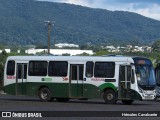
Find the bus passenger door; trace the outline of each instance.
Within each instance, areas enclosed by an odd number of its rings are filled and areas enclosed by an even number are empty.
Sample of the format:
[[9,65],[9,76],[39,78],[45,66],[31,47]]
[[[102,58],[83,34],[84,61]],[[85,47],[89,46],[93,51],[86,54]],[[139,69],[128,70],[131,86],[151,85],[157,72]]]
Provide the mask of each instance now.
[[121,99],[130,99],[131,97],[131,89],[130,91],[131,85],[131,70],[132,72],[131,68],[133,68],[129,65],[121,65],[119,71],[119,83],[118,98]]
[[75,98],[79,97],[83,97],[83,80],[84,76],[83,78],[84,65],[82,64],[77,64],[79,65],[75,64],[71,64],[70,67],[70,97],[75,97]]
[[156,87],[157,91],[156,96],[159,100],[160,94],[160,63],[158,63],[155,69],[156,82],[157,88]]
[[25,63],[17,63],[16,79],[16,95],[25,95],[26,93],[26,85],[27,79],[26,81],[27,77],[27,64]]

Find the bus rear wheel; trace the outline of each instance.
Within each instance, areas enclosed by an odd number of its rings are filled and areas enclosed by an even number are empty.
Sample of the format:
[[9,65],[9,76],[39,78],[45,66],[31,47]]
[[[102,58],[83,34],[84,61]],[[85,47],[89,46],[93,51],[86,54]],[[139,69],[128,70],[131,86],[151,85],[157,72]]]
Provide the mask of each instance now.
[[103,98],[106,104],[115,104],[117,101],[116,93],[112,90],[110,89],[108,90],[106,90],[103,95]]
[[38,93],[38,95],[41,101],[44,102],[50,102],[52,100],[51,93],[49,89],[45,87],[44,87],[40,89]]
[[127,105],[131,105],[133,102],[133,100],[122,100],[122,103]]

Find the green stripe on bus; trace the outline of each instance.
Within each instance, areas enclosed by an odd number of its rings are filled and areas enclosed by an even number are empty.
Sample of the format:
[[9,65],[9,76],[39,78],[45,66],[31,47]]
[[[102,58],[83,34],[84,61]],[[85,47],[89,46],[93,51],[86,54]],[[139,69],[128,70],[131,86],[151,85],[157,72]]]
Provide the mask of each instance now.
[[105,83],[99,86],[99,87],[101,91],[105,90],[107,88],[111,88],[115,91],[117,91],[117,87],[116,87],[111,83]]
[[52,78],[42,78],[42,81],[50,81],[48,82],[52,81]]

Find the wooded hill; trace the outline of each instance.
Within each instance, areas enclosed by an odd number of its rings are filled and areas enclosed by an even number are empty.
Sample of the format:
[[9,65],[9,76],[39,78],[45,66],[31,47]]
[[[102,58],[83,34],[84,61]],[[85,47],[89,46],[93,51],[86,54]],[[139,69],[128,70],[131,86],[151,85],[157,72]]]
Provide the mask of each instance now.
[[0,3],[0,44],[18,45],[38,45],[36,44],[47,45],[47,28],[44,23],[45,20],[55,21],[52,31],[51,36],[51,45],[55,39],[56,43],[65,42],[77,44],[104,44],[111,45],[109,44],[118,45],[124,45],[128,44],[137,45],[143,44],[147,45],[153,43],[153,41],[160,38],[160,21],[154,20],[134,13],[121,11],[111,11],[100,9],[94,9],[76,5],[61,3],[46,2],[31,0],[1,0]]

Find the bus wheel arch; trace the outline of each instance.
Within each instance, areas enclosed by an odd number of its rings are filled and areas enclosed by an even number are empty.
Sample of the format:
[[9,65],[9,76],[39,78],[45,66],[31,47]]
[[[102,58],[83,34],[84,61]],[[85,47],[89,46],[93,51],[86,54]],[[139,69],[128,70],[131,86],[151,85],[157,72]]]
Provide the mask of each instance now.
[[52,98],[51,92],[49,88],[45,86],[41,86],[38,90],[38,95],[41,101],[44,102],[49,102],[53,99]]
[[103,90],[103,98],[106,104],[115,104],[117,101],[117,93],[114,89],[110,88],[107,88]]

